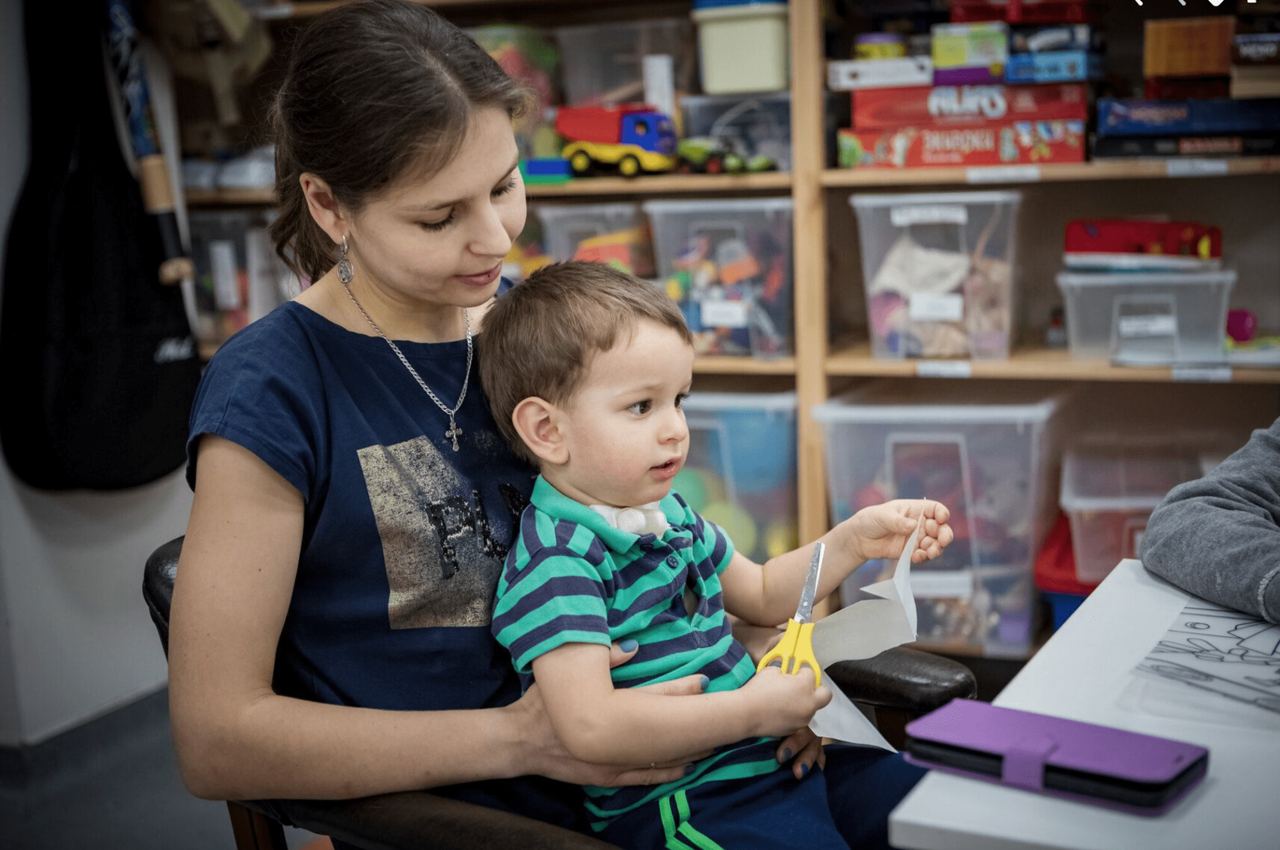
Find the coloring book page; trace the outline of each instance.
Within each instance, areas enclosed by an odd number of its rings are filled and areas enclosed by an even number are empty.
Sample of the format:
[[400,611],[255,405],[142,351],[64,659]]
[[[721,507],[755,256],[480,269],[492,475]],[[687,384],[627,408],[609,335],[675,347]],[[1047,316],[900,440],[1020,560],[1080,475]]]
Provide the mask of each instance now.
[[1280,729],[1280,627],[1201,600],[1190,600],[1167,631],[1137,667],[1133,686],[1121,699],[1131,707],[1159,715],[1223,723]]

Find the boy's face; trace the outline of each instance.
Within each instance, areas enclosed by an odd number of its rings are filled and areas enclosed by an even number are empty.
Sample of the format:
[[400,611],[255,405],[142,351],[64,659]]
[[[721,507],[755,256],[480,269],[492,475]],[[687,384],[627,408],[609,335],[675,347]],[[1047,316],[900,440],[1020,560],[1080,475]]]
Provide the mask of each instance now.
[[603,504],[617,507],[634,506],[658,500],[667,494],[687,455],[689,434],[681,405],[691,386],[694,352],[675,330],[645,319],[637,323],[633,337],[593,357],[584,380],[570,400],[558,408],[562,435],[569,454],[566,462],[543,470],[545,476],[564,494],[586,504]]

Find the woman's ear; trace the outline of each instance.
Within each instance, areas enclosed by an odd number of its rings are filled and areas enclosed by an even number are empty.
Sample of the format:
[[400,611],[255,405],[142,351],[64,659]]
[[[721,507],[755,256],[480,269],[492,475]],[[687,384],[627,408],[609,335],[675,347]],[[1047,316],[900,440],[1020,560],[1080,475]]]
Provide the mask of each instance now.
[[308,206],[310,214],[316,222],[335,243],[339,243],[349,230],[350,226],[339,203],[325,180],[310,172],[305,172],[299,176],[300,185]]
[[512,422],[523,443],[542,462],[552,465],[559,465],[567,462],[569,455],[568,445],[561,424],[563,417],[559,408],[540,397],[528,397],[518,403],[512,413]]

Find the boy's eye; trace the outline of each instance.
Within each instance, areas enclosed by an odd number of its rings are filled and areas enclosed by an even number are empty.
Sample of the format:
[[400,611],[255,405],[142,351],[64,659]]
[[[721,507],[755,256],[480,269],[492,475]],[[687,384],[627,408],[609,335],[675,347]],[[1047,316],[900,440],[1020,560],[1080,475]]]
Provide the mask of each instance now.
[[631,405],[626,409],[630,412],[636,415],[643,415],[650,411],[651,403],[649,400],[642,400]]
[[678,408],[682,407],[685,400],[689,397],[689,393],[685,392],[686,393],[678,393],[675,400],[675,406]]
[[517,183],[514,173],[507,182],[493,190],[492,196],[499,197],[508,193],[516,187]]

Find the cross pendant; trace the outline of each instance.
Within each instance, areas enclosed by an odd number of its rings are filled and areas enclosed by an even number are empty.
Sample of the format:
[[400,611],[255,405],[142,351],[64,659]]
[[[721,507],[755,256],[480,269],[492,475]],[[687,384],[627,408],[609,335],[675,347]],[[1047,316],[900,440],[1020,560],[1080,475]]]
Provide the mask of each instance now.
[[453,451],[458,452],[460,449],[459,438],[463,433],[451,416],[450,423],[450,428],[445,432],[445,436],[451,439]]

